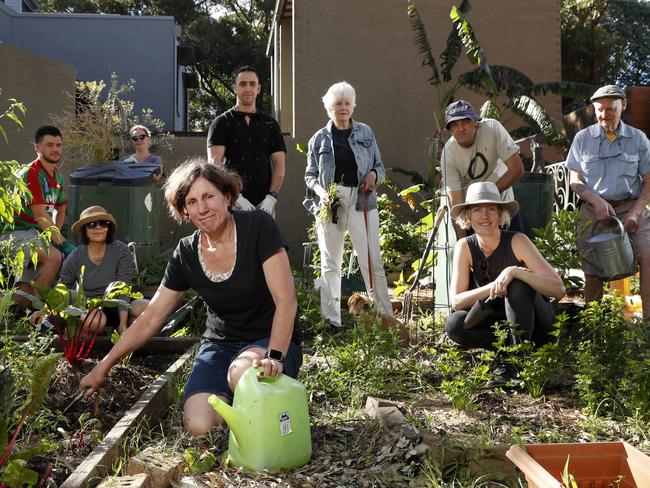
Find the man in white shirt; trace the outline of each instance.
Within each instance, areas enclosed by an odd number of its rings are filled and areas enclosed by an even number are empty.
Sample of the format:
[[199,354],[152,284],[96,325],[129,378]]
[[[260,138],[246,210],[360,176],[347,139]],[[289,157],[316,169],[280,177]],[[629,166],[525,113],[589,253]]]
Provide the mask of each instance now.
[[[471,183],[479,181],[490,181],[495,183],[501,194],[502,199],[506,201],[514,199],[512,185],[524,174],[524,166],[519,154],[519,147],[498,120],[481,118],[470,103],[464,100],[459,100],[448,105],[445,111],[445,129],[449,130],[452,136],[445,144],[441,159],[441,165],[443,180],[449,200],[449,207],[465,202],[465,190]],[[510,230],[523,231],[520,213],[512,217]],[[457,238],[465,237],[466,232],[454,223]]]

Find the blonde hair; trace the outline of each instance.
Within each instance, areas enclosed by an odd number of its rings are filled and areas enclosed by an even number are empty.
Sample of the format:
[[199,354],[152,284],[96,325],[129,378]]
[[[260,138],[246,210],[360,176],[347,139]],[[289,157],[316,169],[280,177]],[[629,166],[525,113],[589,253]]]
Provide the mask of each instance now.
[[[471,228],[470,217],[470,212],[472,208],[482,204],[476,205],[469,205],[462,209],[455,221],[461,228],[467,230]],[[499,227],[509,227],[511,220],[511,216],[508,210],[503,205],[495,204],[499,210]]]

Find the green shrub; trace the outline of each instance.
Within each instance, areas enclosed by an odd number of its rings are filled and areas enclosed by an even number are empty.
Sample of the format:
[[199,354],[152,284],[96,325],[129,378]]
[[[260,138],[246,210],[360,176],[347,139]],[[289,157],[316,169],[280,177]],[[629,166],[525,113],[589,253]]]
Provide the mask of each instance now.
[[380,247],[382,259],[387,272],[394,271],[401,271],[407,263],[419,256],[423,247],[423,239],[419,232],[417,223],[404,222],[400,212],[400,206],[391,200],[389,196],[385,193],[378,196],[378,203],[380,227]]
[[489,379],[490,365],[493,359],[493,352],[485,351],[479,354],[477,361],[472,361],[473,357],[466,354],[455,346],[444,346],[435,352],[434,363],[437,372],[442,378],[439,388],[440,392],[451,402],[455,409],[460,411],[473,412],[479,408],[478,393],[485,385]]
[[315,353],[311,360],[301,368],[300,379],[312,394],[312,401],[339,407],[360,407],[364,396],[369,395],[387,398],[406,398],[429,387],[425,382],[426,368],[419,362],[401,358],[404,352],[398,338],[391,333],[378,331],[376,327],[365,327],[357,324],[348,334],[343,333],[333,337],[319,335],[314,340]]
[[627,416],[639,412],[643,420],[650,420],[650,336],[647,325],[625,319],[623,305],[621,299],[605,297],[600,303],[594,302],[579,315],[580,331],[583,339],[576,345],[575,359],[576,375],[576,389],[585,406],[586,412],[602,415]]
[[577,249],[576,244],[578,237],[586,226],[580,227],[580,218],[577,211],[561,210],[553,213],[552,219],[545,228],[534,230],[535,236],[534,242],[539,251],[559,274],[567,288],[580,288],[583,280],[574,276],[570,276],[570,269],[580,269],[583,253]]

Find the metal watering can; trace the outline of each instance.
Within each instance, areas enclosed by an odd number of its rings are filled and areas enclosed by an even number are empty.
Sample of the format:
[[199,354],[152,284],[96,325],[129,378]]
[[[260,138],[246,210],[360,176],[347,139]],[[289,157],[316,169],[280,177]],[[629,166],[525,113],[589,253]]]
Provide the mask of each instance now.
[[215,395],[211,395],[208,400],[210,404],[224,419],[230,429],[228,456],[227,461],[233,466],[249,468],[254,471],[290,469],[302,466],[310,460],[312,449],[306,389],[302,383],[285,375],[276,378],[258,377],[263,368],[249,368],[241,377],[235,389],[232,407]]
[[635,274],[637,270],[637,262],[633,247],[628,234],[627,234],[621,221],[616,216],[609,216],[608,219],[614,220],[618,225],[618,233],[612,232],[594,233],[599,224],[605,220],[597,221],[592,230],[590,237],[586,240],[588,247],[587,253],[583,259],[595,268],[599,277],[606,280],[614,280],[624,278]]

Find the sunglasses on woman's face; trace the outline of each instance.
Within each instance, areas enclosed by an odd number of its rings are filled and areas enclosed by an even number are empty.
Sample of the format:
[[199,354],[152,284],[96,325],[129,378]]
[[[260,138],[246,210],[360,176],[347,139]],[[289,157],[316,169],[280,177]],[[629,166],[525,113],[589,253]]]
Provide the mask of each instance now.
[[131,140],[135,142],[137,141],[141,141],[144,140],[147,136],[146,134],[140,134],[142,135],[133,136],[132,135]]
[[90,229],[94,229],[97,225],[101,228],[108,228],[110,225],[110,221],[106,220],[100,220],[98,221],[93,221],[86,224],[85,223],[86,228]]

